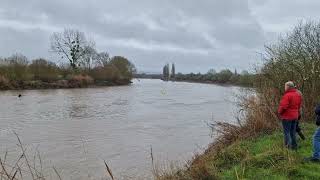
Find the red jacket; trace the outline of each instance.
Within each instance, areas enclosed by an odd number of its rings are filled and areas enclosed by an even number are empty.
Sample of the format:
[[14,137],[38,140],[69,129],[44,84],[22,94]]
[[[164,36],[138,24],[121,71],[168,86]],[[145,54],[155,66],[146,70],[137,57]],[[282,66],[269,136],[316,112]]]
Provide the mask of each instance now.
[[299,111],[302,103],[302,99],[301,94],[294,89],[290,89],[286,91],[281,100],[280,103],[278,110],[278,112],[280,116],[281,119],[286,120],[297,120],[299,115]]

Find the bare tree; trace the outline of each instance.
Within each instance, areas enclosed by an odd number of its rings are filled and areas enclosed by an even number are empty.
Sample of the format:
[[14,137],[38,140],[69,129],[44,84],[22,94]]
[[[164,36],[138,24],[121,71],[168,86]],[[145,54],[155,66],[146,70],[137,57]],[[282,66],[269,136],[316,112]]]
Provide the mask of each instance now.
[[[304,115],[305,119],[312,119],[314,113],[313,109],[320,99],[319,92],[320,86],[319,82],[320,72],[320,22],[314,21],[308,21],[306,22],[301,22],[291,31],[279,38],[277,43],[267,46],[265,55],[264,64],[261,69],[258,69],[259,76],[258,77],[256,90],[267,97],[269,92],[277,92],[272,94],[275,98],[265,98],[268,104],[277,104],[283,92],[283,83],[289,80],[293,80],[304,96]],[[273,94],[280,94],[276,96]]]
[[5,59],[6,62],[7,60],[7,63],[12,64],[17,64],[25,66],[27,66],[29,62],[26,56],[16,53],[18,54],[13,54],[13,55]]
[[100,52],[102,53],[98,53],[95,60],[95,64],[98,66],[104,67],[107,66],[110,60],[110,57],[108,53],[106,52]]
[[89,42],[87,40],[83,32],[77,31],[79,30],[69,29],[65,29],[64,32],[58,32],[54,33],[51,37],[51,49],[52,51],[61,55],[61,58],[64,58],[70,61],[70,66],[74,69],[76,69],[80,64],[80,59],[84,56],[85,52],[85,47],[92,47],[93,45]]
[[94,48],[90,46],[85,46],[83,50],[83,55],[80,60],[81,65],[86,69],[89,70],[91,70],[98,56],[98,54]]

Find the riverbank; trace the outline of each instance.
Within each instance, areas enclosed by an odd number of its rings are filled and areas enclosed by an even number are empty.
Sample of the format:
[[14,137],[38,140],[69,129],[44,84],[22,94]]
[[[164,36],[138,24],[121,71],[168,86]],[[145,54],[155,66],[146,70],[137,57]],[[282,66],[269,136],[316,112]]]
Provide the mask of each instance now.
[[299,148],[297,152],[289,150],[283,147],[283,135],[280,129],[270,134],[266,133],[259,136],[237,141],[218,151],[214,148],[209,147],[206,152],[196,157],[188,167],[186,170],[180,170],[170,174],[166,174],[162,176],[158,176],[157,179],[165,180],[170,179],[320,179],[320,167],[318,163],[304,162],[303,157],[309,157],[312,152],[312,136],[316,128],[315,125],[308,123],[302,123],[302,128],[307,140],[298,139]]
[[173,80],[173,82],[182,82],[193,83],[208,84],[212,84],[222,86],[228,87],[229,86],[234,86],[245,87],[249,87],[247,88],[253,87],[252,85],[248,85],[238,84],[227,82],[229,83],[222,83],[210,81],[203,81],[187,80]]
[[83,88],[95,87],[106,86],[117,86],[128,85],[132,83],[130,80],[126,80],[106,81],[94,81],[93,79],[83,78],[74,78],[76,79],[65,80],[61,80],[50,82],[46,82],[38,80],[30,81],[13,81],[5,83],[0,83],[0,90],[26,90],[45,89],[62,89]]
[[30,61],[24,56],[19,54],[3,59],[0,58],[0,90],[34,89],[49,89],[72,88],[76,88],[100,86],[110,86],[127,85],[131,83],[132,76],[135,71],[135,67],[130,61],[123,57],[119,56],[115,56],[110,59],[106,56],[102,64],[97,62],[97,64],[88,67],[80,65],[74,68],[71,64],[62,65],[58,65],[55,63],[41,58]]
[[[2,161],[8,148],[7,164],[13,166],[19,157],[20,150],[16,149],[17,140],[13,132],[14,130],[19,136],[23,144],[28,150],[27,155],[32,163],[34,153],[40,152],[44,167],[49,169],[43,174],[48,176],[52,175],[53,179],[57,179],[52,168],[54,166],[63,179],[87,179],[90,174],[92,179],[104,179],[108,178],[103,160],[106,161],[116,179],[152,179],[150,152],[150,146],[152,146],[155,161],[159,162],[169,160],[173,162],[181,161],[193,158],[193,152],[205,147],[211,142],[210,131],[205,121],[212,119],[211,111],[217,119],[227,120],[232,118],[232,115],[224,112],[232,112],[236,107],[233,102],[224,100],[233,98],[233,94],[237,92],[239,88],[235,87],[228,88],[220,86],[214,86],[202,84],[177,83],[166,83],[159,80],[139,80],[134,79],[132,84],[127,86],[49,90],[27,90],[22,92],[22,98],[18,98],[19,91],[0,91],[0,101],[5,103],[0,103],[0,134],[0,154]],[[18,166],[28,169],[23,159]],[[199,119],[205,120],[199,123]]]
[[[137,78],[156,79],[160,79],[166,81],[174,81],[185,82],[200,83],[211,84],[224,85],[228,86],[229,85],[247,87],[253,87],[255,81],[256,75],[256,74],[249,73],[248,71],[243,71],[241,74],[237,73],[237,71],[233,72],[228,69],[224,69],[226,70],[222,70],[219,72],[214,71],[216,70],[209,70],[208,73],[204,74],[198,73],[197,74],[193,73],[186,74],[178,73],[179,74],[171,73],[170,75],[166,74],[169,70],[164,71],[163,74],[135,74],[134,77]],[[168,65],[166,65],[165,68],[168,68]]]
[[[246,84],[240,84],[228,82],[224,83],[215,82],[211,81],[202,81],[190,80],[186,80],[176,79],[174,80],[170,80],[167,82],[185,82],[190,83],[207,84],[212,84],[222,86],[228,87],[229,86],[235,86],[249,88],[254,86],[251,83],[250,85]],[[163,81],[167,81],[162,78],[160,78],[156,76],[145,77],[141,77],[135,76],[135,78],[140,79],[158,79]]]

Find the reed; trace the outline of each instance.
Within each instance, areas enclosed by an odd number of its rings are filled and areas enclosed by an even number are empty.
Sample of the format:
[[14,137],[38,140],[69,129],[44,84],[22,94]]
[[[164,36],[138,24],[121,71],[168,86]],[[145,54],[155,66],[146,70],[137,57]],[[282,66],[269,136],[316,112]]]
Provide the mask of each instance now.
[[[9,162],[8,157],[9,153],[5,151],[4,158],[0,157],[0,180],[23,180],[27,179],[36,180],[46,180],[52,179],[57,179],[62,180],[66,178],[61,175],[56,167],[52,165],[52,168],[48,168],[44,171],[42,159],[39,151],[35,151],[34,155],[30,156],[27,152],[28,147],[22,143],[22,141],[17,133],[14,133],[17,139],[17,145],[20,151],[17,156],[16,160],[12,162]],[[107,175],[113,180],[115,180],[115,177],[112,172],[105,160],[104,164],[106,168]]]

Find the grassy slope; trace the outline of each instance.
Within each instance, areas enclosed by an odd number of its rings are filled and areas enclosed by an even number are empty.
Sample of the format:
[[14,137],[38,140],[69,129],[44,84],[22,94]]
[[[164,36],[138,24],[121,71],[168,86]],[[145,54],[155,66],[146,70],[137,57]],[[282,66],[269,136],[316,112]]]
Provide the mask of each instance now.
[[283,137],[282,132],[278,131],[271,135],[258,137],[253,139],[237,142],[223,150],[224,151],[214,158],[207,155],[206,167],[212,166],[212,173],[218,175],[219,179],[294,179],[320,179],[320,163],[307,163],[303,162],[303,158],[311,155],[312,151],[312,135],[316,128],[315,125],[309,124],[302,124],[302,127],[307,139],[303,141],[299,139],[299,148],[297,152],[289,151],[283,147]]

